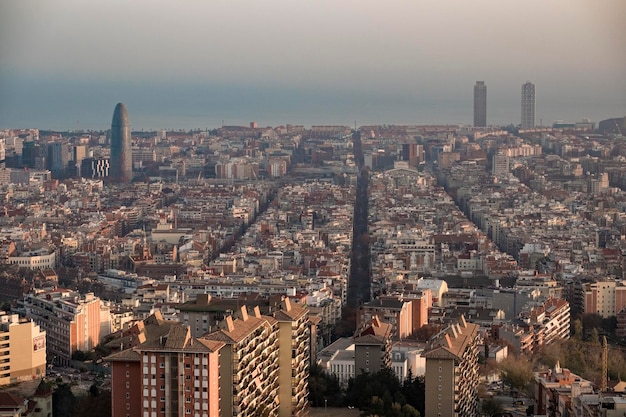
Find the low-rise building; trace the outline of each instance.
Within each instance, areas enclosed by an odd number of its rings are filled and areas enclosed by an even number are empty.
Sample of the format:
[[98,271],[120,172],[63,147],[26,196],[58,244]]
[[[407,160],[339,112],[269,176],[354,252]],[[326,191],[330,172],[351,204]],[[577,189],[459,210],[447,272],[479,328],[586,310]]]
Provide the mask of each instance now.
[[568,368],[562,368],[558,362],[554,368],[535,373],[535,404],[534,411],[536,415],[557,416],[572,415],[572,400],[579,397],[584,394],[594,394],[593,383],[573,373]]

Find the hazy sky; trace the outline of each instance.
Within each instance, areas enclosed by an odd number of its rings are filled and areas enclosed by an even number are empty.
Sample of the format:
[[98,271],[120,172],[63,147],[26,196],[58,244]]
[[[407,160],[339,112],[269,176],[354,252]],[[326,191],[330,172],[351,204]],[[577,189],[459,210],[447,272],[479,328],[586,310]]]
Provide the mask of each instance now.
[[108,127],[116,102],[126,102],[133,129],[150,128],[218,127],[221,122],[240,125],[256,119],[261,126],[288,123],[312,124],[427,123],[470,123],[472,119],[472,96],[475,80],[484,80],[488,88],[488,124],[520,123],[520,85],[529,79],[537,88],[537,121],[595,119],[626,115],[626,0],[409,0],[405,1],[201,0],[196,1],[120,0],[93,1],[75,0],[0,0],[0,128],[31,127],[64,129]]

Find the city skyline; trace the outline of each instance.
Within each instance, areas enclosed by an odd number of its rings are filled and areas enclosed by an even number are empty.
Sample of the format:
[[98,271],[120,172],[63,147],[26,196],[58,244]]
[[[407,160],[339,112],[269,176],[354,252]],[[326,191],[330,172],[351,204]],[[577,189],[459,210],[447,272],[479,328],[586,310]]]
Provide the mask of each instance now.
[[[626,5],[616,0],[593,4],[557,1],[546,4],[536,1],[505,5],[489,0],[469,4],[455,0],[452,4],[399,2],[391,7],[372,2],[304,5],[275,0],[261,4],[250,2],[242,4],[189,2],[185,8],[139,1],[124,6],[125,13],[119,14],[121,3],[109,2],[94,9],[74,0],[63,0],[54,6],[38,0],[2,5],[0,37],[0,128],[31,127],[62,129],[105,129],[110,106],[122,100],[133,109],[133,125],[136,129],[213,128],[225,124],[245,124],[256,119],[260,126],[287,124],[387,124],[472,123],[472,98],[467,86],[478,78],[490,85],[489,124],[519,124],[519,84],[528,78],[541,87],[541,102],[537,104],[537,120],[549,124],[556,120],[578,121],[584,117],[597,120],[626,114],[626,59],[616,51],[624,50],[626,38],[618,17],[624,15]],[[526,30],[529,20],[533,22],[533,32]],[[472,21],[472,29],[467,31],[467,21]]]

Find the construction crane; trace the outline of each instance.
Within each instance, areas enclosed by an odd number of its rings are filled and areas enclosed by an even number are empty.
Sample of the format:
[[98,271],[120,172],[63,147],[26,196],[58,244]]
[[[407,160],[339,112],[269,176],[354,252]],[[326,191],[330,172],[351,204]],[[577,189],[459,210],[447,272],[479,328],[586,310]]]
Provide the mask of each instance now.
[[601,392],[607,392],[608,368],[608,344],[606,336],[603,336],[602,357],[602,373]]

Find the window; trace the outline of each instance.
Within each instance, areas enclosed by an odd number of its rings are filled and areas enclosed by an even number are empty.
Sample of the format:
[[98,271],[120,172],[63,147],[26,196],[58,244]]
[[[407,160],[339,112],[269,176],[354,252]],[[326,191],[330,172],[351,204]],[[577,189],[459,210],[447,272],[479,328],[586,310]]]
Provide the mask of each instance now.
[[126,377],[128,378],[130,376],[130,372],[128,371],[126,371]]
[[126,392],[126,399],[130,399],[130,393],[128,392]]

